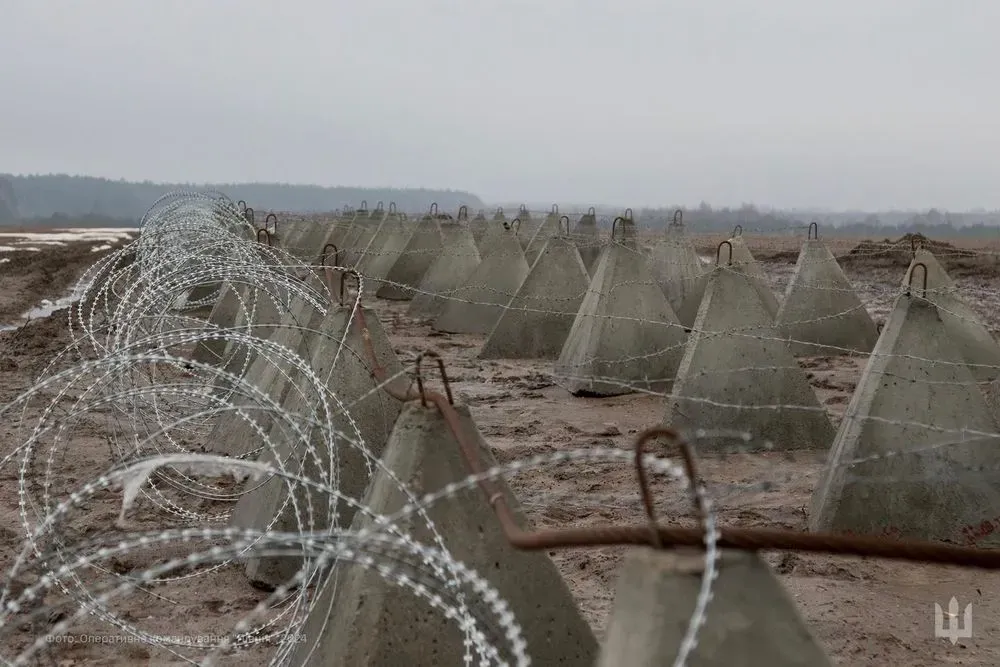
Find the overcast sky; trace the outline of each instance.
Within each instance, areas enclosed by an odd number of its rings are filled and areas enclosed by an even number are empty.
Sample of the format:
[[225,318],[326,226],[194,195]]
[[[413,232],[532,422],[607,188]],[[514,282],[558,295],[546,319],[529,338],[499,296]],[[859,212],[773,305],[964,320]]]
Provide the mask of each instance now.
[[315,0],[0,0],[0,173],[62,172],[163,181],[275,181],[335,185],[444,187],[470,190],[486,199],[631,205],[758,203],[762,205],[846,208],[1000,208],[999,0]]

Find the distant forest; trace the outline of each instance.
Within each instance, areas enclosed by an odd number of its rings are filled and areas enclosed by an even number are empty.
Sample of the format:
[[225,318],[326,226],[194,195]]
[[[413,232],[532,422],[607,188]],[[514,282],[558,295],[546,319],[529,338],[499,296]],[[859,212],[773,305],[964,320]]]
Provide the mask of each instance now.
[[[484,204],[478,196],[467,192],[451,190],[333,187],[264,183],[220,184],[163,184],[66,175],[0,176],[0,226],[26,224],[69,226],[133,226],[160,195],[180,189],[221,191],[235,201],[244,200],[259,213],[274,212],[310,213],[329,212],[346,206],[359,207],[364,200],[371,209],[381,201],[385,207],[394,202],[399,210],[413,213],[427,210],[432,203],[437,203],[442,212],[454,214],[463,203],[473,215],[482,208],[491,216],[498,204]],[[741,225],[746,233],[802,235],[813,220],[820,225],[820,235],[880,238],[896,238],[911,232],[940,238],[955,237],[992,238],[1000,236],[1000,211],[949,212],[935,209],[925,211],[845,212],[770,209],[749,204],[736,207],[714,207],[704,201],[698,206],[635,209],[634,217],[641,226],[653,229],[664,227],[672,218],[676,208],[682,208],[684,224],[693,232],[726,233]],[[595,205],[604,225],[609,228],[614,217],[623,213],[624,209]],[[566,204],[558,208],[575,218],[590,206]],[[533,215],[543,215],[551,210],[551,204],[528,204]],[[508,217],[516,217],[519,203],[500,203]]]
[[134,226],[154,201],[165,193],[177,190],[218,190],[235,201],[243,200],[258,212],[278,211],[300,213],[329,212],[346,206],[359,207],[364,200],[370,208],[375,208],[380,201],[387,208],[392,201],[400,211],[425,211],[434,202],[444,211],[456,210],[464,203],[474,212],[484,207],[479,197],[466,192],[451,190],[335,187],[263,183],[211,184],[168,184],[65,175],[42,175],[20,176],[0,174],[0,226],[30,223],[86,224],[90,226]]

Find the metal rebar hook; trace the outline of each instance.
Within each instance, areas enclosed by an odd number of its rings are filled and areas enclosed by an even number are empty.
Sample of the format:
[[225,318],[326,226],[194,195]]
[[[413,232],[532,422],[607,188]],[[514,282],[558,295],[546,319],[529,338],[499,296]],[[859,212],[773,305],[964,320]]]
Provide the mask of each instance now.
[[340,277],[339,302],[341,306],[345,306],[345,285],[347,275],[351,275],[355,276],[357,289],[359,296],[361,291],[361,280],[360,275],[355,269],[349,269],[349,270],[342,272]]
[[323,248],[321,253],[320,260],[321,266],[328,268],[333,268],[326,265],[327,260],[330,255],[328,251],[331,247],[333,249],[334,265],[332,266],[340,266],[340,252],[338,247],[332,243],[327,243]]
[[694,508],[702,525],[707,525],[708,511],[702,491],[702,481],[699,476],[694,451],[690,444],[671,428],[665,427],[655,427],[646,430],[638,435],[634,446],[636,472],[640,497],[644,507],[649,525],[651,546],[658,549],[663,548],[651,490],[650,490],[643,460],[645,445],[649,440],[661,437],[667,438],[679,448],[689,482]]
[[384,212],[384,206],[382,200],[378,201],[376,205],[375,212],[380,213]]
[[458,220],[468,220],[468,209],[467,205],[462,204],[459,208],[458,213]]
[[718,267],[721,256],[721,250],[723,245],[727,246],[729,250],[727,265],[732,265],[732,244],[729,240],[725,240],[720,243],[717,248],[716,266]]
[[435,202],[430,205],[429,210],[429,215],[432,217],[436,217],[438,214],[438,204]]
[[680,209],[676,209],[673,215],[673,218],[671,224],[678,227],[683,225],[683,211]]
[[237,203],[241,213],[246,211],[247,205],[246,201],[241,199]]
[[[818,240],[818,223],[814,221],[811,222],[807,231],[807,240]],[[815,229],[815,237],[812,236]]]
[[555,215],[559,215],[559,208],[557,204],[553,203],[551,209],[551,213]]
[[509,223],[508,229],[513,229],[516,236],[518,234],[521,222],[520,218],[516,218]]
[[596,218],[596,211],[595,207],[591,206],[588,210],[587,215],[590,216],[595,216]]
[[563,221],[565,221],[565,235],[568,236],[570,235],[570,218],[566,215],[562,215],[559,219],[558,223],[560,235],[563,233]]
[[731,236],[734,238],[740,236],[742,236],[743,230],[743,228],[741,224],[737,224],[734,228]]
[[623,216],[622,216],[625,220],[629,220],[629,221],[633,220],[633,212],[631,208],[626,208]]
[[272,242],[272,235],[265,227],[261,227],[257,231],[256,237],[258,242],[262,242],[261,239],[261,235],[264,234],[264,239],[266,243],[269,247],[273,245]]
[[368,210],[368,205],[367,200],[362,200],[360,207],[358,210],[361,212],[367,212]]
[[254,209],[249,207],[243,212],[245,218],[248,222],[252,224],[255,222]]
[[504,212],[503,208],[498,206],[495,211],[495,215],[498,215],[503,216]]
[[415,377],[422,406],[427,407],[426,396],[424,390],[424,386],[421,369],[421,363],[424,357],[431,357],[435,358],[441,375],[443,384],[449,404],[454,405],[453,395],[443,360],[437,352],[433,351],[426,351],[419,354],[416,359],[415,366]]
[[519,208],[519,214],[523,215],[524,214],[528,213],[528,210],[525,204],[522,203]]
[[397,207],[395,202],[390,202],[388,212],[389,210],[389,214],[395,214],[397,211]]
[[626,219],[621,216],[617,216],[613,221],[612,225],[611,232],[610,240],[613,242],[615,238],[617,229],[619,221],[621,222],[621,226],[623,235],[624,235],[624,227],[626,223]]
[[277,235],[277,227],[278,219],[276,215],[272,212],[267,215],[265,219],[264,225],[265,229],[267,228],[269,223],[273,222],[273,229],[272,233]]
[[928,273],[926,264],[922,262],[918,262],[913,264],[910,270],[908,278],[908,285],[907,294],[909,297],[912,293],[913,279],[913,275],[917,267],[923,267],[922,292],[921,297],[926,299]]

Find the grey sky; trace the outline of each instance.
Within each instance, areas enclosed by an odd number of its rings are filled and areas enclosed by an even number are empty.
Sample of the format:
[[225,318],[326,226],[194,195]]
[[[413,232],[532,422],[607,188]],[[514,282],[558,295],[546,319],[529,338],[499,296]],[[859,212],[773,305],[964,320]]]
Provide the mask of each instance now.
[[166,181],[277,181],[343,185],[452,187],[471,190],[485,199],[645,205],[755,202],[763,206],[1000,208],[1000,93],[995,72],[1000,59],[998,0],[454,0],[205,0],[186,2],[175,0],[0,0],[0,172],[63,172]]

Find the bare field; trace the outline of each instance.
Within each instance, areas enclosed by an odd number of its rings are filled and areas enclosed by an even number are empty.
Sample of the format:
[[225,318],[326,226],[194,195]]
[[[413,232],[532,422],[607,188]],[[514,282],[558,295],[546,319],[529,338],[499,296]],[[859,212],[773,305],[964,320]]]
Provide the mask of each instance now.
[[[839,666],[900,665],[919,667],[947,664],[1000,665],[1000,573],[884,561],[795,554],[766,555],[794,599],[811,629]],[[457,399],[466,404],[501,462],[537,453],[597,444],[629,448],[637,432],[662,420],[664,398],[637,394],[611,398],[574,398],[550,380],[551,363],[477,360],[483,337],[432,333],[427,323],[407,318],[405,304],[380,302],[376,310],[402,361],[409,362],[421,351],[434,350],[444,358]],[[806,530],[809,500],[824,458],[815,454],[762,453],[701,460],[723,524]],[[566,475],[557,468],[526,474],[510,481],[536,527],[601,525],[638,521],[641,514],[633,469],[597,467],[591,473]],[[117,607],[149,631],[166,635],[222,633],[265,596],[248,584],[234,565],[204,577],[129,596]],[[6,254],[12,261],[0,264],[0,324],[15,324],[19,315],[42,300],[59,298],[98,254],[90,251],[91,244],[74,244]],[[6,403],[27,388],[69,339],[65,310],[0,333],[0,403]],[[560,551],[552,555],[594,629],[601,636],[611,607],[623,548]],[[1000,251],[1000,242],[956,241],[948,243],[980,254],[939,257],[993,333],[1000,330],[1000,277],[993,252]],[[60,498],[101,473],[112,461],[99,414],[86,432],[75,434],[73,451],[60,451],[52,494]],[[844,260],[843,268],[875,318],[884,318],[899,290],[908,257],[896,256]],[[819,399],[838,422],[865,365],[865,357],[817,357],[801,360]],[[176,656],[137,644],[120,647],[65,643],[51,648],[54,665],[182,664]],[[22,535],[16,465],[4,469],[0,491],[0,568],[8,568],[19,549]],[[802,238],[758,237],[746,234],[748,246],[763,263],[779,298],[790,276]],[[934,636],[934,603],[945,605],[952,596],[975,607],[974,636],[954,644]],[[121,496],[108,491],[92,500],[71,525],[81,538],[107,530],[121,509]],[[673,489],[657,488],[663,522],[689,522],[687,500]],[[21,627],[11,646],[25,644],[54,621],[42,619]],[[4,455],[24,438],[15,422],[0,425]],[[227,657],[224,664],[260,664],[269,650],[263,646],[252,652]],[[846,257],[861,239],[823,238],[837,257]],[[143,568],[163,554],[137,553],[121,564],[122,572]],[[724,236],[696,235],[698,252],[710,257]],[[115,630],[92,619],[73,631],[110,634]],[[766,480],[771,488],[749,492],[744,489]]]

